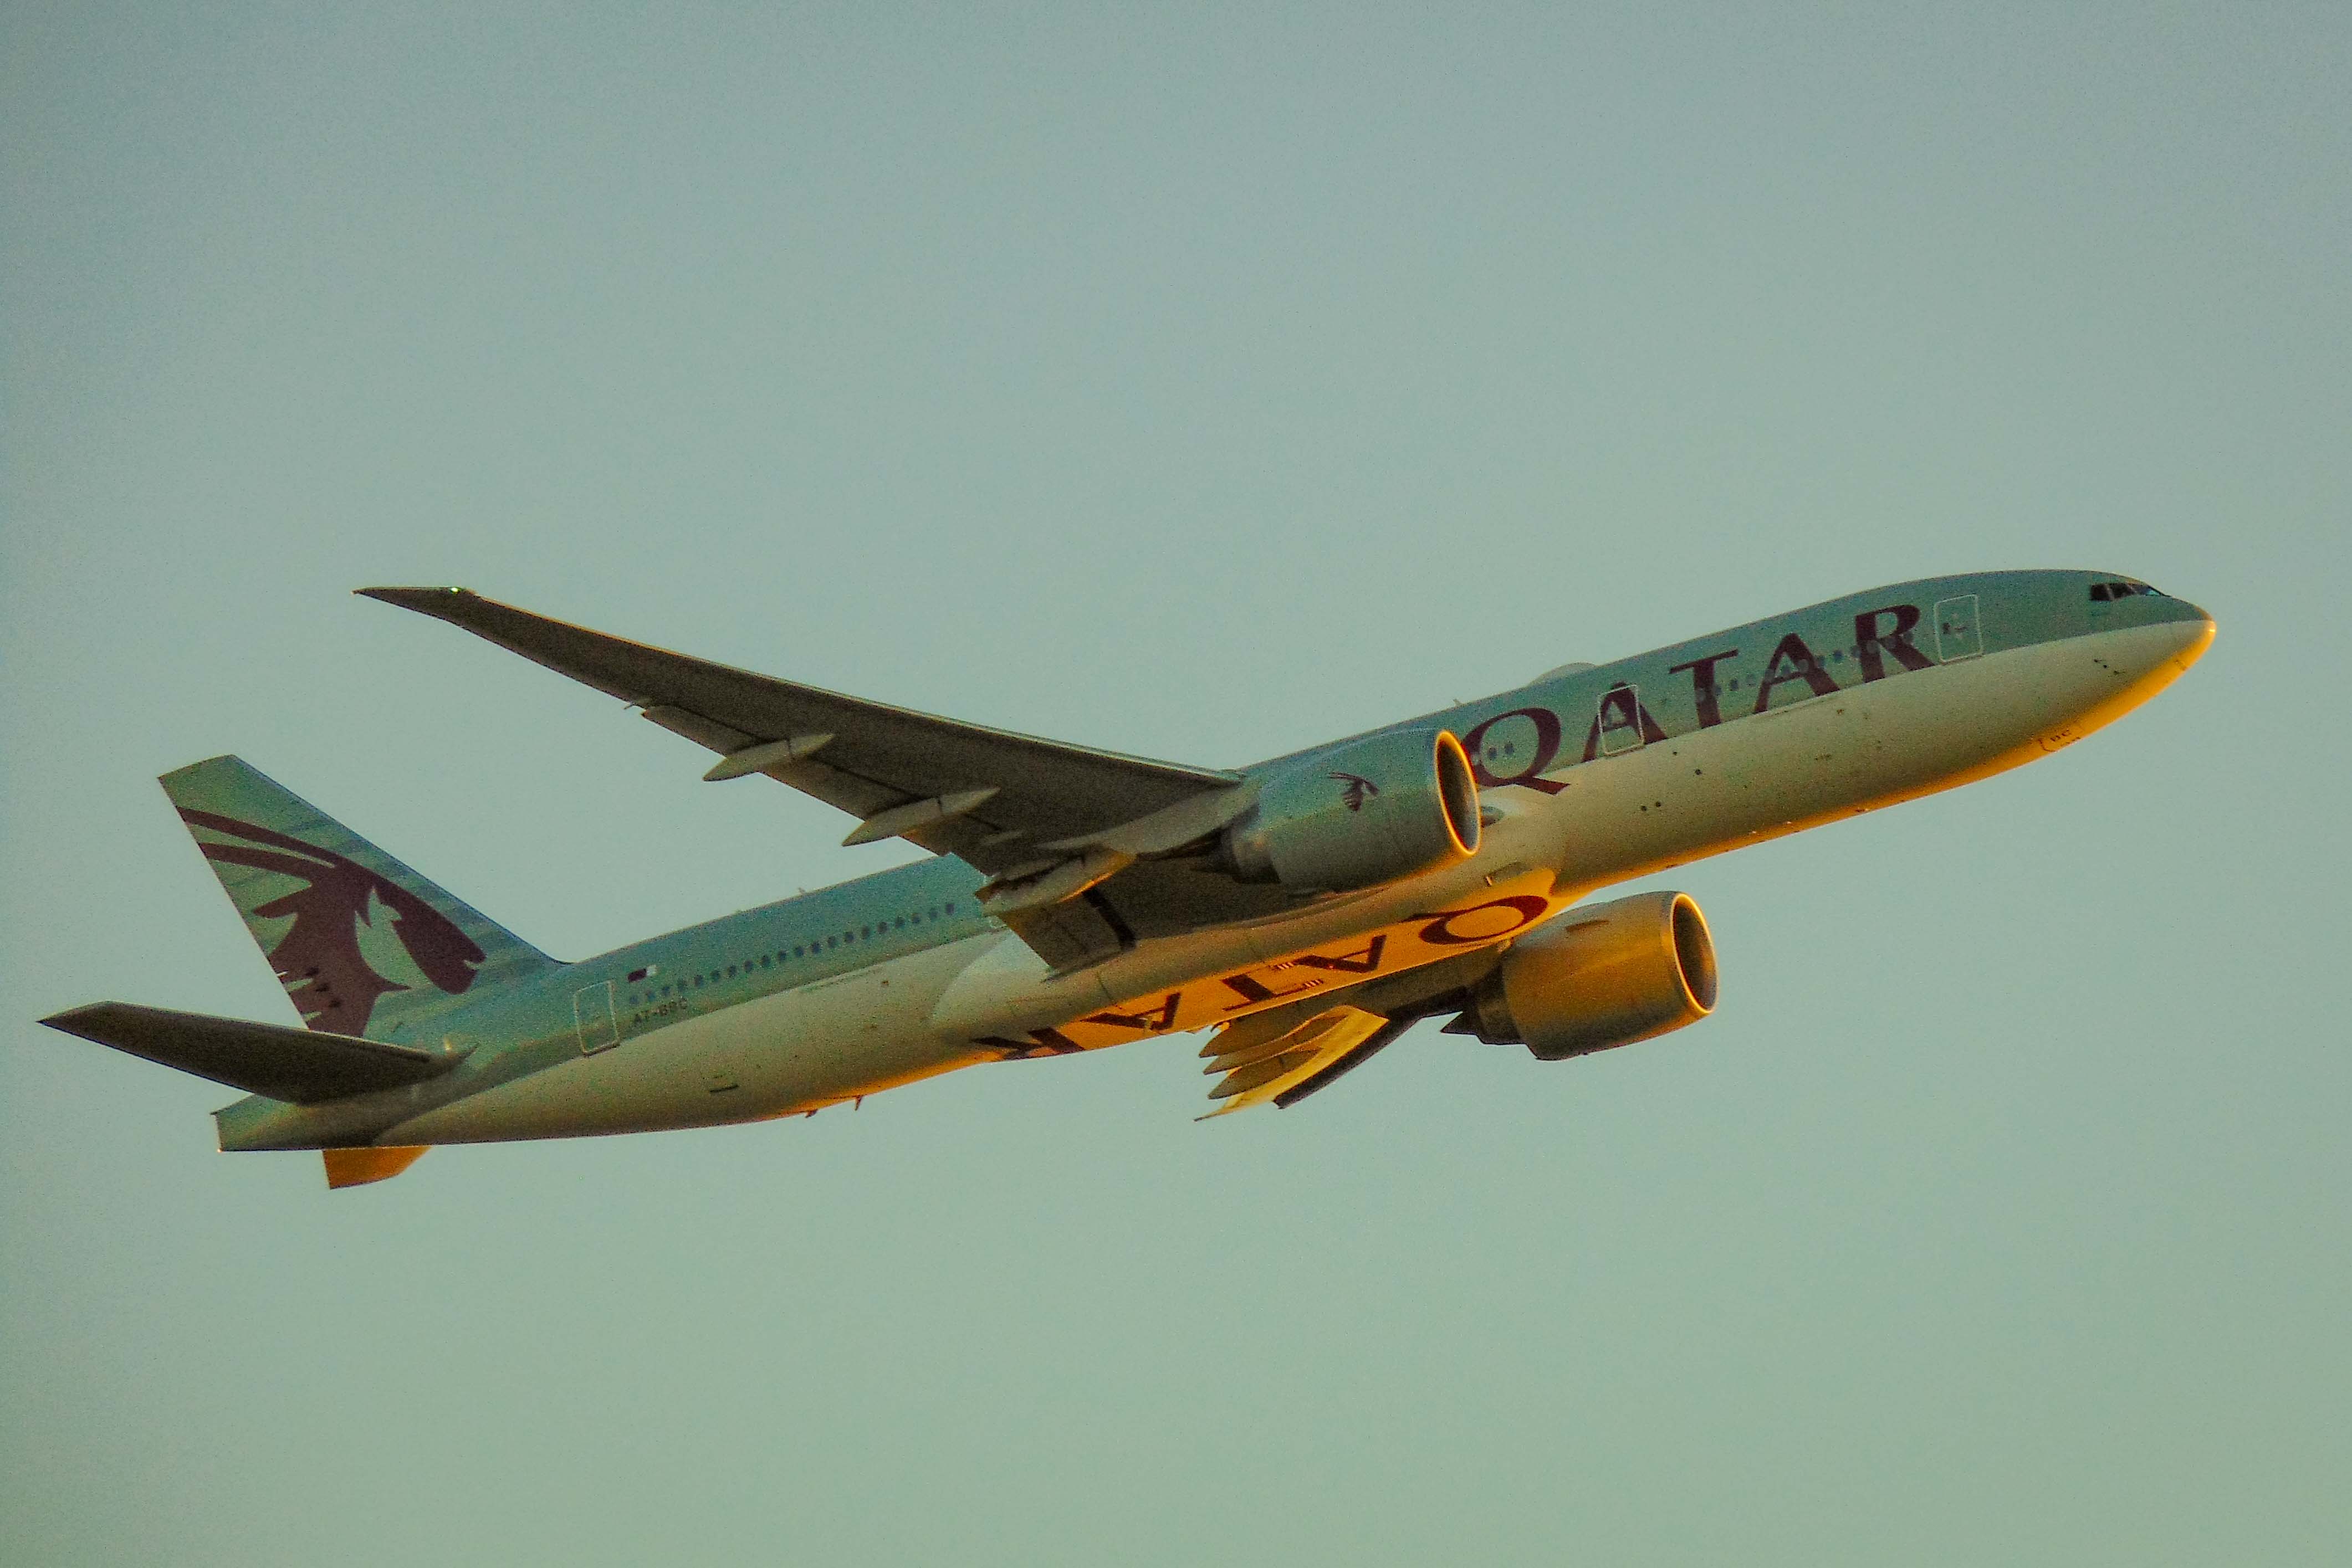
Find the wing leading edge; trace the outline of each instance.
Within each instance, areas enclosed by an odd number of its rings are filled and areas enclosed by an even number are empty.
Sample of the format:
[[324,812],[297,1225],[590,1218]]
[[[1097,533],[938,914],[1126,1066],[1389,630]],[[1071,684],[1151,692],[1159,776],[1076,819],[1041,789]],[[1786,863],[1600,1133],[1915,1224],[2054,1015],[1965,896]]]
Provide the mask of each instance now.
[[[1097,890],[1138,864],[1212,834],[1246,807],[1248,791],[1240,775],[1089,748],[950,720],[723,665],[597,632],[487,599],[464,588],[360,589],[361,595],[440,619],[641,709],[646,718],[720,755],[706,778],[717,781],[760,772],[859,818],[846,843],[896,837],[962,859],[991,877],[980,898],[1056,967],[1075,967],[1120,951],[1166,897],[1153,897],[1165,876],[1147,877],[1142,913],[1126,912]],[[1221,919],[1262,913],[1263,894],[1197,873],[1187,876],[1188,904]]]

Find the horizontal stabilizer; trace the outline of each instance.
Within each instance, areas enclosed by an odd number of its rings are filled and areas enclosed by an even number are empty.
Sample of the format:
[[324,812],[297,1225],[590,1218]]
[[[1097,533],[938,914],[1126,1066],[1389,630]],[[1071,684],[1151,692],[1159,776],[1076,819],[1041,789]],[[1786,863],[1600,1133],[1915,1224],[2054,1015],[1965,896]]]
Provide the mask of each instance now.
[[248,1092],[294,1103],[313,1103],[423,1082],[451,1070],[462,1057],[456,1054],[321,1032],[116,1002],[104,1002],[78,1008],[40,1020],[49,1027]]

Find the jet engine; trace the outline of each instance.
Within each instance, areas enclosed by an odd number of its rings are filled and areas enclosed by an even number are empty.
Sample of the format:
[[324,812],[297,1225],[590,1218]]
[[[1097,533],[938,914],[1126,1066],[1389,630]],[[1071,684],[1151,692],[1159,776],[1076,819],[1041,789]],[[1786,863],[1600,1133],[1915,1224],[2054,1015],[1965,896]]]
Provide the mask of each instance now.
[[1524,1043],[1538,1060],[1557,1061],[1646,1040],[1693,1023],[1710,1013],[1717,999],[1717,974],[1711,937],[1697,904],[1684,893],[1654,893],[1571,910],[1518,940],[1471,993],[1471,1004],[1455,1027],[1490,1043]]
[[1444,728],[1388,731],[1302,758],[1268,779],[1248,814],[1223,831],[1219,860],[1240,881],[1274,883],[1303,891],[1348,891],[1377,885],[1465,859],[1477,850],[1482,828],[1476,783],[1461,742]]

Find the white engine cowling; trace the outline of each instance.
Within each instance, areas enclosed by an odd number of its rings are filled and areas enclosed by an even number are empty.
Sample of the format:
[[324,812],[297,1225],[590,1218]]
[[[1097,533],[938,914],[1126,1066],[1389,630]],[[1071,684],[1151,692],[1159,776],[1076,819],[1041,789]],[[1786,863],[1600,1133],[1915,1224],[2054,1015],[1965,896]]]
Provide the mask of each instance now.
[[1240,881],[1274,883],[1304,891],[1349,891],[1376,885],[1466,859],[1479,847],[1481,824],[1476,781],[1460,741],[1446,730],[1405,729],[1385,732],[1299,759],[1266,780],[1250,813],[1225,831],[1221,845],[1222,862]]
[[1714,1009],[1718,978],[1711,937],[1696,903],[1681,893],[1655,893],[1571,910],[1517,941],[1492,973],[1474,989],[1465,1019],[1488,1043],[1525,1043],[1538,1059],[1557,1061],[1646,1040],[1697,1021]]

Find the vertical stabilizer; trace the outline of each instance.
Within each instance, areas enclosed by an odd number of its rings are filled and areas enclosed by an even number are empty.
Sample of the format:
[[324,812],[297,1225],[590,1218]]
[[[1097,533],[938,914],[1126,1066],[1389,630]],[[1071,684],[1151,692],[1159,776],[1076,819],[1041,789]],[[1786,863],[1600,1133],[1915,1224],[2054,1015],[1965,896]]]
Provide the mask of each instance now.
[[160,781],[310,1030],[383,1040],[459,998],[553,967],[552,960],[235,757],[221,757],[165,774]]

